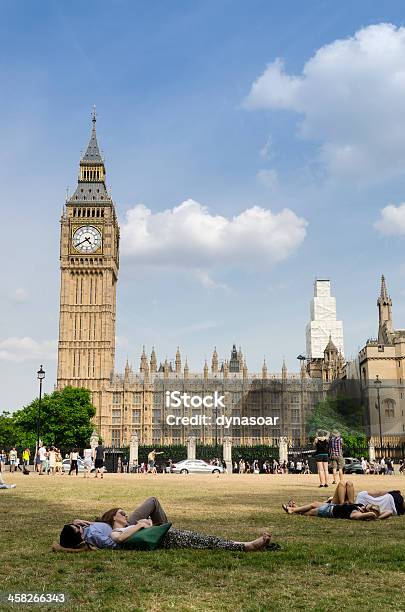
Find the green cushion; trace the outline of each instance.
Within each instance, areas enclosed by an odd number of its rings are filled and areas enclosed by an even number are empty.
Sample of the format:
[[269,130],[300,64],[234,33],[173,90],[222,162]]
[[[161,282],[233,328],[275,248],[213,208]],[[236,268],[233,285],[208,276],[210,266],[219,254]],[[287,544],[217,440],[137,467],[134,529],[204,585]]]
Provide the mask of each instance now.
[[167,532],[171,527],[173,523],[164,523],[164,524],[147,528],[143,528],[135,533],[122,543],[121,547],[125,549],[152,550],[156,549]]

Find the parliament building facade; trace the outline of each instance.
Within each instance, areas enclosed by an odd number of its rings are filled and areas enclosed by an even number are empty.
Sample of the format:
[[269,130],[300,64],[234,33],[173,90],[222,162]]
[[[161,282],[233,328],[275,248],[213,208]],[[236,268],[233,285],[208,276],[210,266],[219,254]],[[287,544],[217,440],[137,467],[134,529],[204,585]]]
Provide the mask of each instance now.
[[[96,411],[94,423],[97,432],[107,445],[128,446],[132,434],[136,432],[142,444],[184,444],[192,434],[202,443],[221,442],[223,435],[229,435],[235,444],[276,444],[280,436],[285,436],[293,443],[300,443],[305,437],[305,422],[314,405],[325,397],[331,378],[338,375],[336,368],[341,356],[330,338],[325,362],[312,373],[303,366],[298,374],[289,374],[284,364],[279,374],[269,374],[265,361],[260,373],[249,372],[242,351],[234,345],[228,358],[220,359],[215,348],[209,364],[205,363],[200,372],[191,373],[186,359],[183,363],[179,347],[172,361],[158,359],[154,347],[148,356],[144,348],[135,372],[127,362],[123,375],[115,372],[116,294],[119,267],[119,227],[113,201],[106,188],[106,173],[96,136],[96,118],[94,113],[89,145],[80,162],[77,189],[67,201],[61,220],[60,253],[61,280],[57,383],[58,388],[68,386],[89,388]],[[177,408],[167,404],[167,394],[175,391],[203,398],[217,394],[223,398],[224,407],[185,406],[184,402]],[[230,427],[219,424],[216,420],[220,415],[234,418]],[[238,424],[244,417],[250,418],[248,427]],[[260,424],[268,416],[273,425]],[[198,417],[205,414],[207,423],[200,423]],[[192,419],[191,424],[184,424],[184,417]]]

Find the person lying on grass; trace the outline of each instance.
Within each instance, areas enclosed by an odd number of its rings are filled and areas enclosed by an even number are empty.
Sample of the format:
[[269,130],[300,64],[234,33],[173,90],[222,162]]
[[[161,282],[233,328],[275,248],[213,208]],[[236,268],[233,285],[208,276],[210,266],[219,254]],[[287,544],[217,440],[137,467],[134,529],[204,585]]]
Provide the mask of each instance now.
[[394,490],[392,491],[377,491],[373,492],[363,491],[359,492],[356,497],[355,503],[364,504],[362,505],[373,504],[379,507],[381,513],[380,518],[387,518],[391,516],[405,515],[405,502],[400,490]]
[[[361,491],[355,497],[354,485],[350,480],[345,483],[340,482],[336,488],[334,496],[326,500],[326,503],[342,504],[346,503],[351,504],[357,504],[363,506],[370,504],[378,506],[380,513],[379,519],[385,519],[392,516],[405,514],[405,504],[404,499],[400,491],[381,491],[373,492]],[[291,499],[287,506],[295,507],[296,503]]]
[[308,504],[298,507],[292,499],[288,504],[281,505],[287,514],[300,514],[310,516],[316,516],[324,518],[337,518],[355,520],[373,520],[389,517],[381,514],[379,507],[374,504],[369,504],[365,505],[354,503],[354,490],[353,483],[349,482],[345,483],[340,482],[337,486],[334,494],[332,498],[326,502],[318,501],[314,501]]
[[[146,500],[133,512],[129,516],[119,507],[110,510],[103,514],[101,518],[93,523],[78,519],[64,526],[60,535],[60,548],[53,548],[57,550],[82,551],[96,548],[119,549],[133,534],[142,529],[147,529],[153,526],[162,525],[168,522],[166,514],[157,498],[151,497]],[[179,548],[212,549],[250,552],[263,551],[269,546],[271,534],[266,531],[258,538],[249,542],[239,542],[189,531],[182,531],[170,528],[159,543],[159,547],[168,549]]]

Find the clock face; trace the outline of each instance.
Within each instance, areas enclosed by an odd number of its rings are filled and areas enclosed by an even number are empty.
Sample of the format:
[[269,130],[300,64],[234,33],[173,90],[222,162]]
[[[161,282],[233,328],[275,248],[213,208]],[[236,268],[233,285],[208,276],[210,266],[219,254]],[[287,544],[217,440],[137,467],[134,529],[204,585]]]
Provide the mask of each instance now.
[[100,248],[102,243],[102,239],[101,234],[99,230],[92,226],[81,226],[74,232],[72,241],[75,249],[80,252],[85,253],[93,253]]

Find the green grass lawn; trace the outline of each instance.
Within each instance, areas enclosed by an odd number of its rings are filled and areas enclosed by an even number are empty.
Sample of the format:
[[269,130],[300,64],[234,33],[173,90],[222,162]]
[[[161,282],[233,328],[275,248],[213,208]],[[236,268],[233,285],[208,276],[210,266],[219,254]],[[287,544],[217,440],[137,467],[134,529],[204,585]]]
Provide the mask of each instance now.
[[[187,610],[261,611],[322,610],[405,610],[405,517],[370,523],[287,516],[279,505],[291,497],[303,502],[327,496],[325,490],[318,490],[316,476],[252,475],[235,476],[108,475],[102,480],[86,480],[81,477],[10,476],[6,473],[6,480],[18,484],[15,490],[0,491],[0,592],[66,592],[69,596],[68,606],[51,606],[60,610],[146,611]],[[269,527],[283,550],[256,554],[185,550],[181,551],[129,552],[104,551],[74,555],[52,553],[51,546],[64,523],[78,517],[91,520],[108,508],[120,505],[128,512],[150,494],[159,497],[174,526],[242,540],[249,540],[260,534],[262,528]],[[356,490],[383,488],[405,488],[405,477],[352,476]]]

